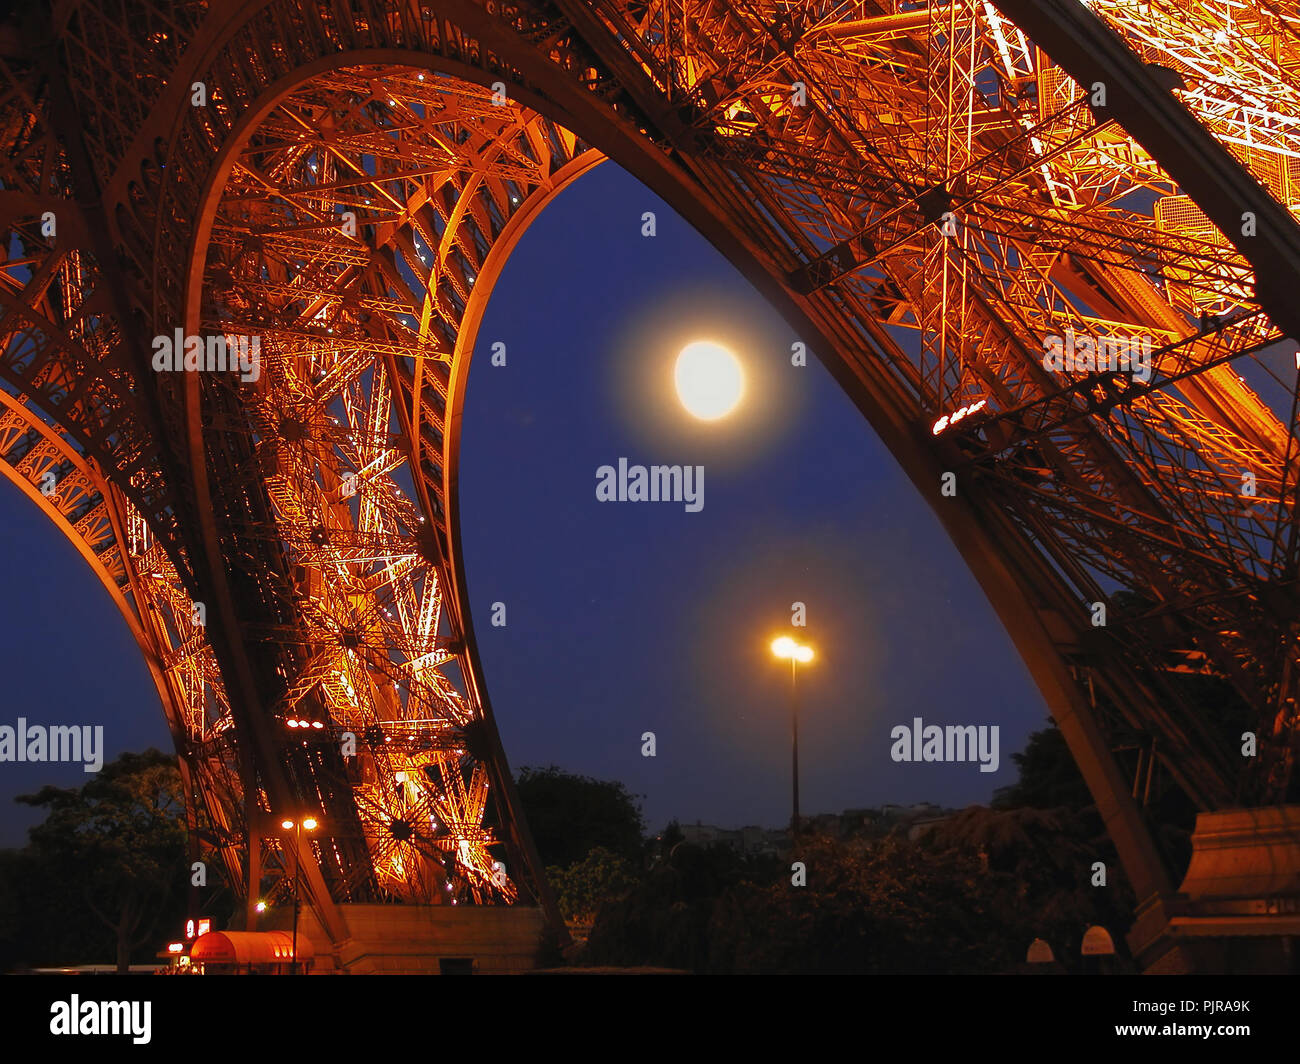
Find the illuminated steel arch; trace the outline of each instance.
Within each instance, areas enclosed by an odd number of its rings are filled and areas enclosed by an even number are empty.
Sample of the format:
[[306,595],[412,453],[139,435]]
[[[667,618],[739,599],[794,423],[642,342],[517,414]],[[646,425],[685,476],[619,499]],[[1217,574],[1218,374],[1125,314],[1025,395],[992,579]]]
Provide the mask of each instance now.
[[[180,763],[192,838],[219,853],[233,882],[241,881],[243,832],[238,768],[229,745],[219,738],[231,725],[217,665],[204,638],[202,625],[170,559],[128,499],[79,448],[65,426],[53,421],[25,396],[0,389],[0,472],[36,505],[77,550],[118,607],[139,647],[159,695]],[[55,362],[43,362],[43,346],[52,340],[71,346],[91,339],[68,308],[81,306],[77,284],[82,275],[75,252],[9,256],[0,275],[0,296],[10,317],[6,369],[51,386],[51,394],[66,399],[71,380],[59,380]]]
[[[1009,630],[1077,758],[1146,913],[1171,888],[1139,810],[1158,768],[1205,810],[1294,800],[1297,695],[1296,370],[1280,341],[1298,331],[1289,289],[1300,275],[1300,49],[1294,29],[1267,3],[1226,25],[1208,6],[1120,0],[932,4],[668,0],[136,4],[129,25],[98,3],[66,1],[3,39],[4,219],[26,254],[43,255],[38,209],[79,204],[70,241],[93,309],[77,318],[89,342],[18,324],[36,298],[21,276],[6,294],[5,388],[58,426],[149,527],[190,599],[205,601],[226,760],[238,764],[244,830],[290,806],[321,806],[329,829],[304,865],[314,906],[336,942],[346,934],[335,903],[377,897],[547,901],[491,719],[463,592],[456,499],[459,413],[478,314],[511,244],[548,197],[604,154],[629,169],[714,242],[798,327],[932,504]],[[151,372],[150,337],[182,333],[260,336],[262,377]],[[1152,379],[1043,364],[1048,336],[1151,340]],[[1245,762],[1234,747],[1243,727],[1261,735],[1261,758]],[[1197,706],[1193,683],[1218,685],[1220,711]],[[360,736],[358,760],[339,753],[343,732]],[[287,738],[290,719],[323,725]],[[943,473],[956,474],[956,496],[940,495]],[[54,374],[26,372],[32,350]]]
[[[280,89],[216,158],[223,180],[211,183],[203,208],[204,275],[190,281],[206,300],[196,332],[259,336],[264,377],[243,400],[253,419],[231,425],[231,451],[260,450],[274,524],[290,562],[280,593],[299,604],[295,625],[272,625],[256,634],[265,642],[281,642],[286,660],[305,647],[270,713],[276,720],[320,719],[330,743],[345,731],[361,737],[361,760],[348,787],[369,861],[353,860],[381,892],[429,902],[463,878],[463,901],[514,900],[518,888],[494,868],[492,845],[513,844],[519,869],[528,868],[523,847],[484,826],[488,791],[508,789],[495,736],[484,726],[479,680],[453,538],[446,527],[455,432],[476,325],[510,247],[546,202],[602,158],[560,127],[514,107],[496,106],[491,91],[444,75],[391,65],[331,67]],[[264,539],[269,527],[260,516],[242,531]]]

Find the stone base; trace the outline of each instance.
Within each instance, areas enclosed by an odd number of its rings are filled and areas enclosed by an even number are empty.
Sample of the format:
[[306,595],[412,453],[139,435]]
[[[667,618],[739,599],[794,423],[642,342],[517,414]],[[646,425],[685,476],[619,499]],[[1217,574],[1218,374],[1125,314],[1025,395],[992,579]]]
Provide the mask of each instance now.
[[[504,974],[529,971],[538,967],[546,925],[540,908],[521,906],[429,906],[402,904],[345,904],[337,906],[350,933],[342,943],[332,944],[309,908],[303,907],[297,933],[311,942],[316,956],[311,974]],[[283,915],[259,923],[260,930],[285,929]]]
[[1300,940],[1292,936],[1262,937],[1220,936],[1191,940],[1176,935],[1174,945],[1144,971],[1149,975],[1192,974],[1253,974],[1276,975],[1300,973]]
[[1193,838],[1193,855],[1178,894],[1158,904],[1166,925],[1143,961],[1148,974],[1196,973],[1201,974],[1288,974],[1300,972],[1300,806],[1280,806],[1199,814]]
[[1199,814],[1192,839],[1193,855],[1179,892],[1191,899],[1263,898],[1267,897],[1300,899],[1300,806],[1274,806],[1255,809],[1241,809]]

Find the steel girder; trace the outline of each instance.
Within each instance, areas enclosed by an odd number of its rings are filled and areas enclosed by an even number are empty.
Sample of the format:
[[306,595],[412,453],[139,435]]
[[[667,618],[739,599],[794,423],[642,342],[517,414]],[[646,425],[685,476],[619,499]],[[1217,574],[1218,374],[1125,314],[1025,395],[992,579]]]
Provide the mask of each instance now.
[[[1055,32],[1081,16],[1074,4],[1007,18],[989,3],[962,2],[906,12],[867,2],[848,20],[836,5],[735,2],[484,4],[455,0],[424,5],[374,1],[348,6],[282,3],[139,5],[129,27],[94,3],[58,3],[45,39],[69,79],[68,100],[47,102],[27,66],[8,56],[6,119],[29,196],[80,197],[96,210],[78,251],[124,270],[97,323],[103,369],[61,347],[54,358],[82,388],[107,389],[149,431],[109,434],[96,459],[130,491],[152,476],[139,509],[218,620],[211,644],[227,688],[246,792],[260,813],[319,798],[338,833],[307,862],[317,908],[405,883],[373,828],[395,818],[324,753],[286,744],[277,724],[291,708],[332,720],[360,700],[387,726],[410,717],[401,696],[356,693],[359,677],[414,680],[421,661],[465,686],[422,677],[444,720],[485,724],[469,760],[509,805],[509,780],[483,689],[461,571],[455,461],[469,339],[499,261],[554,185],[581,171],[580,141],[628,166],[718,245],[798,325],[933,505],[1009,628],[1072,747],[1141,899],[1169,888],[1111,746],[1134,740],[1204,808],[1286,797],[1294,731],[1295,377],[1273,355],[1287,309],[1253,302],[1255,268],[1290,270],[1287,221],[1221,159],[1225,144],[1289,206],[1297,108],[1295,39],[1268,6],[1198,52],[1208,15],[1172,4],[1094,3],[1120,35],[1084,66]],[[111,315],[147,332],[239,326],[265,331],[268,378],[254,390],[147,375]],[[1088,372],[1053,374],[1042,365],[1043,336],[1068,330],[1155,340],[1154,378],[1143,388]],[[1221,726],[1188,703],[1181,677],[1197,672],[1222,678],[1265,741],[1268,771],[1243,770]],[[1214,229],[1226,189],[1271,226],[1266,261]],[[507,121],[489,136],[471,133],[490,85],[507,86]],[[1127,106],[1095,109],[1066,73],[1115,85]],[[127,437],[160,440],[181,465],[128,461]],[[494,897],[478,854],[459,864],[470,897]],[[312,123],[328,109],[373,161]],[[940,419],[981,396],[982,416],[936,432]],[[355,240],[331,221],[348,196],[364,232]],[[439,755],[427,802],[457,790]],[[467,146],[443,156],[434,110]],[[1180,73],[1157,84],[1125,48]],[[367,470],[366,489],[343,505],[340,478]],[[1206,173],[1182,166],[1190,144],[1216,160]],[[542,160],[510,145],[549,142],[561,150]],[[1094,602],[1111,606],[1107,631],[1087,621]],[[941,473],[958,473],[958,497],[938,496]],[[508,808],[500,826],[531,863]],[[512,215],[510,181],[533,181]],[[407,862],[441,861],[431,840]],[[30,225],[31,197],[10,212]],[[352,685],[330,692],[331,669]],[[381,775],[407,771],[381,756]],[[189,105],[197,81],[210,103]],[[418,77],[439,70],[438,92]]]

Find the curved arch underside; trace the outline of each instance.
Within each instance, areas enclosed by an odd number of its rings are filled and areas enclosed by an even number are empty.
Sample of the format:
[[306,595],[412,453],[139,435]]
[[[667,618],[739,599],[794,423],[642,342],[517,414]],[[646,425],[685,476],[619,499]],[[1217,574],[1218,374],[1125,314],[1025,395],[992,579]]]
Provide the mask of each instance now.
[[[624,165],[708,236],[799,328],[933,505],[1012,634],[1077,758],[1141,899],[1170,889],[1133,796],[1170,781],[1205,809],[1294,798],[1298,642],[1295,615],[1296,368],[1268,305],[1257,303],[1252,261],[1225,237],[1156,156],[991,4],[969,0],[906,13],[875,2],[847,21],[834,5],[737,2],[356,3],[137,4],[129,27],[93,3],[57,3],[51,20],[14,29],[18,40],[58,39],[51,70],[13,46],[5,56],[3,207],[9,260],[0,271],[7,421],[53,441],[115,515],[113,555],[74,519],[63,521],[129,599],[151,656],[180,667],[169,712],[203,817],[236,877],[288,862],[272,823],[293,808],[323,809],[327,830],[302,856],[313,904],[337,942],[347,935],[334,903],[388,897],[472,902],[549,901],[496,737],[463,590],[456,502],[459,419],[477,322],[510,247],[549,198],[605,155]],[[1178,74],[1161,96],[1255,178],[1288,226],[1300,201],[1300,47],[1268,10],[1226,35],[1199,6],[1098,0],[1090,5],[1143,61]],[[258,374],[153,372],[151,341],[181,334],[258,337]],[[1043,364],[1049,336],[1149,340],[1151,377]],[[1261,736],[1260,758],[1238,756],[1241,730]]]

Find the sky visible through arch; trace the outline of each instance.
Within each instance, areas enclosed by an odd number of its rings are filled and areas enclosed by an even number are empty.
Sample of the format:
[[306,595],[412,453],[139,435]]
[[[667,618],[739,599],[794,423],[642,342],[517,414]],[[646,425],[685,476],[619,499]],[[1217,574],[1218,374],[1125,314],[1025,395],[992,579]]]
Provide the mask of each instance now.
[[[570,771],[622,781],[640,797],[652,830],[674,818],[729,826],[786,824],[791,809],[788,674],[769,652],[771,638],[788,629],[791,602],[804,601],[816,660],[801,672],[800,784],[802,814],[925,800],[956,806],[983,801],[1016,775],[1010,757],[1048,714],[1011,642],[928,507],[820,363],[790,366],[791,345],[801,339],[706,241],[629,175],[606,162],[559,195],[524,234],[503,271],[480,328],[465,407],[461,482],[467,582],[488,690],[511,766],[556,764]],[[0,652],[5,685],[0,723],[105,724],[105,759],[151,745],[170,749],[161,709],[140,652],[107,593],[77,554],[16,488],[0,483],[0,577],[8,621]],[[746,394],[734,417],[706,425],[686,418],[671,391],[672,361],[683,343],[703,336],[731,345],[746,369]],[[890,729],[920,716],[928,724],[1000,725],[1000,770],[982,774],[977,764],[898,764],[890,761]],[[680,504],[598,502],[595,470],[622,457],[630,463],[704,465],[704,507],[692,514]],[[67,787],[86,781],[80,765],[0,764],[0,846],[18,846],[41,814],[12,800],[48,782]],[[488,623],[494,601],[506,604],[505,628]],[[489,365],[491,346],[506,344],[506,367]],[[657,757],[640,754],[645,731],[655,732]],[[640,235],[645,211],[656,214],[656,236]]]
[[[461,499],[468,588],[489,693],[512,767],[555,763],[574,772],[621,780],[641,796],[652,829],[672,818],[731,826],[785,824],[791,811],[788,675],[768,650],[772,636],[789,628],[791,602],[804,601],[816,661],[801,673],[800,782],[803,815],[895,802],[962,805],[985,800],[1016,775],[1010,758],[1048,713],[1005,632],[929,508],[823,367],[789,365],[797,334],[707,242],[627,173],[607,162],[563,192],[524,235],[505,268],[480,329],[465,405]],[[703,336],[727,343],[739,355],[754,386],[732,420],[694,424],[680,412],[667,383],[681,342]],[[890,729],[919,715],[927,723],[1001,726],[1001,768],[994,774],[968,764],[896,764],[890,760]],[[704,465],[705,505],[697,514],[667,503],[598,502],[595,470],[622,457],[630,463]],[[487,623],[493,602],[506,603],[506,627]],[[641,755],[641,734],[655,732],[657,757]],[[656,236],[641,236],[643,212],[656,215]],[[506,344],[506,367],[489,364],[496,342]]]

